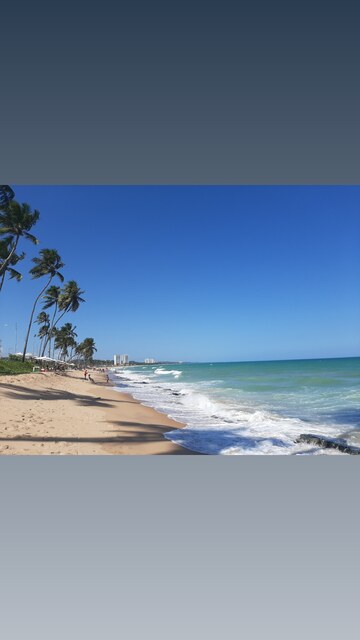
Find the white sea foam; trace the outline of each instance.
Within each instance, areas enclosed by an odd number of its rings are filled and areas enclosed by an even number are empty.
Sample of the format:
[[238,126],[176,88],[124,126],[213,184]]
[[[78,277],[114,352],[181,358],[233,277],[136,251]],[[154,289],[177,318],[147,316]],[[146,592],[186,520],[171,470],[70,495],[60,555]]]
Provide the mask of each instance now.
[[[324,450],[302,443],[295,443],[296,438],[301,434],[309,432],[321,435],[325,433],[330,437],[336,437],[342,432],[341,428],[284,416],[248,402],[241,402],[209,395],[211,388],[206,389],[206,383],[186,384],[177,381],[179,371],[158,368],[151,372],[127,370],[126,372],[116,373],[115,376],[122,385],[121,391],[129,392],[144,405],[153,407],[174,419],[185,424],[185,429],[169,431],[164,437],[190,449],[204,453],[233,455],[248,454],[323,454]],[[167,382],[153,376],[168,374],[172,378]],[[332,450],[326,450],[327,454],[340,452]]]
[[176,370],[168,370],[160,368],[158,368],[154,370],[154,374],[159,375],[171,375],[175,377],[176,378],[180,377],[182,375],[182,371]]

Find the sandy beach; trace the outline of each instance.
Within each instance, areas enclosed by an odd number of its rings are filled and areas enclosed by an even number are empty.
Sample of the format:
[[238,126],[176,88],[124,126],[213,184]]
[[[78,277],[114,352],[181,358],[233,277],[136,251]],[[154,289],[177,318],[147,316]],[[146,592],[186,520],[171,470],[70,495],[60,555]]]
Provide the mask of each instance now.
[[94,383],[84,379],[83,373],[77,371],[64,374],[56,374],[52,372],[0,377],[0,454],[11,455],[130,455],[163,454],[178,455],[195,453],[164,439],[164,433],[184,426],[156,411],[142,405],[129,395],[115,391],[110,383],[106,384],[105,373],[91,372]]

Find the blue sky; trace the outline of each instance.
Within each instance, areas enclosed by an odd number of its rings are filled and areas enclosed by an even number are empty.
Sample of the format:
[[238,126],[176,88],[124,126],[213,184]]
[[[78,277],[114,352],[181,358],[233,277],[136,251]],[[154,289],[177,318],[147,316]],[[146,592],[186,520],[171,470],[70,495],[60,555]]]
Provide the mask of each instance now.
[[[6,282],[0,298],[0,335],[5,353],[14,350],[16,322],[18,329],[18,349],[22,346],[32,301],[41,286],[41,280],[31,280],[27,273],[31,259],[40,248],[57,248],[65,263],[63,272],[66,279],[75,279],[85,291],[86,302],[76,314],[70,314],[66,319],[77,326],[78,338],[95,337],[99,357],[112,357],[114,353],[128,353],[131,359],[142,360],[147,357],[170,360],[197,361],[226,361],[351,356],[360,355],[360,251],[360,187],[87,187],[13,186],[17,201],[26,202],[41,212],[40,221],[33,230],[42,243],[37,247],[22,241],[27,257],[18,267],[25,274],[22,283]],[[33,337],[28,344],[31,351],[34,343]]]

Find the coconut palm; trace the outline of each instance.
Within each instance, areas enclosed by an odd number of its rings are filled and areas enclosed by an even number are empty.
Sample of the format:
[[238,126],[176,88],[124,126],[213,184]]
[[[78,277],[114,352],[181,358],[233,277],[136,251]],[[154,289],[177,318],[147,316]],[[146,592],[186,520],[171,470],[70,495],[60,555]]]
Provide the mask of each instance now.
[[14,199],[15,195],[13,190],[7,185],[0,185],[0,206],[1,208],[7,206],[10,202],[10,201]]
[[49,314],[48,314],[43,311],[39,313],[35,321],[37,324],[42,325],[50,325],[50,318]]
[[72,280],[65,284],[61,292],[59,302],[59,307],[63,312],[59,319],[67,312],[76,312],[82,302],[86,301],[81,297],[84,292],[85,291],[81,290],[76,281]]
[[[22,280],[22,274],[13,268],[17,263],[25,257],[25,253],[19,254],[13,253],[8,265],[0,277],[0,291],[1,291],[5,278],[6,274],[8,273],[10,279],[14,279],[18,281]],[[0,240],[0,266],[8,256],[11,250],[9,245],[10,245],[12,241],[11,238],[5,238],[4,240]]]
[[47,338],[49,332],[50,326],[50,318],[49,314],[48,314],[43,311],[38,314],[38,315],[35,321],[36,323],[40,325],[40,328],[37,334],[41,341],[40,343],[39,354],[40,355],[43,342],[43,340]]
[[47,338],[43,346],[42,356],[44,356],[47,344],[49,344],[49,355],[50,357],[51,345],[51,332],[52,328],[53,330],[55,318],[58,307],[59,299],[61,291],[60,286],[52,285],[47,289],[43,298],[45,302],[42,309],[48,309],[54,306],[54,311],[52,316],[51,325],[51,329],[48,334]]
[[76,339],[77,335],[75,331],[76,327],[74,327],[71,323],[67,323],[60,328],[55,330],[56,331],[55,340],[55,348],[60,350],[60,357],[65,360],[68,355],[68,350],[76,347]]
[[76,349],[76,353],[84,359],[84,363],[86,364],[92,360],[94,354],[97,350],[95,346],[95,342],[93,338],[87,338],[78,345]]
[[[44,308],[48,308],[54,304],[56,298],[56,308],[61,312],[55,321],[55,314],[53,315],[52,328],[56,328],[56,326],[62,318],[67,312],[76,312],[82,302],[86,302],[81,296],[85,292],[81,290],[76,281],[72,280],[65,284],[58,294],[54,291],[50,293],[50,298],[48,298],[48,302],[44,305]],[[44,353],[46,348],[46,343],[44,347]],[[51,335],[48,339],[51,340]]]
[[25,356],[34,314],[38,300],[49,286],[54,277],[58,277],[62,283],[64,278],[60,271],[60,270],[64,265],[57,251],[53,249],[42,249],[39,253],[40,257],[36,257],[32,259],[35,265],[30,271],[31,275],[35,279],[45,276],[49,277],[45,285],[35,299],[30,317],[28,329],[25,342],[22,360],[25,361]]
[[12,257],[15,253],[19,240],[22,236],[35,244],[39,242],[35,236],[29,233],[30,230],[39,219],[40,214],[38,210],[31,211],[30,206],[26,203],[21,204],[15,201],[11,201],[7,206],[0,210],[0,235],[6,235],[11,240],[7,257],[0,263],[0,276],[4,273],[11,261]]

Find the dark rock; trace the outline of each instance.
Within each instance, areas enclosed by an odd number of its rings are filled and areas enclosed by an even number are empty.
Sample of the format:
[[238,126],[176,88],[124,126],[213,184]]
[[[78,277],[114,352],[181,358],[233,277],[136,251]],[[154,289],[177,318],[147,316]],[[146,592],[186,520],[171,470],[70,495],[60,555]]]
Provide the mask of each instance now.
[[360,455],[360,448],[355,447],[347,443],[346,440],[340,439],[335,439],[322,436],[318,436],[313,434],[301,434],[295,441],[301,443],[306,443],[318,446],[324,448],[332,448],[351,455]]

